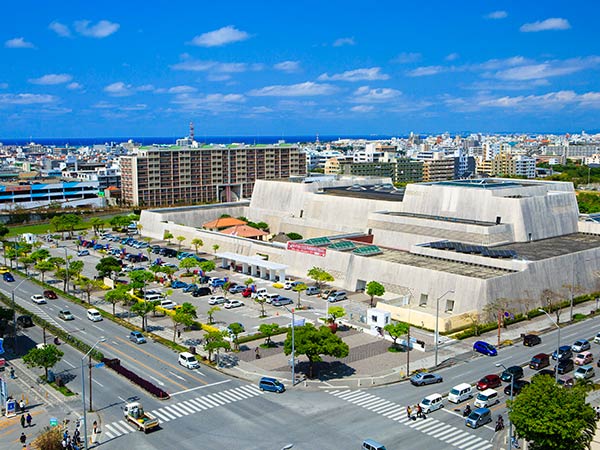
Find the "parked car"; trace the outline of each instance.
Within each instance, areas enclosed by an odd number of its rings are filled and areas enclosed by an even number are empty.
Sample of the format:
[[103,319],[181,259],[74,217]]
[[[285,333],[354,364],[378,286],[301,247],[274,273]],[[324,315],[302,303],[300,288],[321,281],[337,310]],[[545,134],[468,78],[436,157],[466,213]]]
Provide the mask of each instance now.
[[443,380],[442,376],[432,373],[420,372],[411,377],[410,380],[411,384],[418,386],[422,386],[437,383],[441,383]]
[[285,390],[285,386],[275,378],[267,377],[262,377],[259,382],[259,389],[262,391],[267,391],[279,393],[283,393]]
[[320,289],[314,286],[310,286],[306,288],[305,294],[309,296],[312,295],[316,295],[320,293]]
[[579,379],[584,379],[582,380],[593,378],[595,375],[594,369],[592,365],[583,365],[585,366],[581,366],[574,372],[573,376],[576,380]]
[[522,378],[524,374],[522,367],[518,366],[511,366],[509,367],[503,371],[500,377],[502,381],[506,382],[510,382],[511,378],[515,380]]
[[3,274],[3,277],[4,281],[9,282],[13,282],[15,281],[14,276],[9,272],[7,272]]
[[129,340],[137,344],[147,343],[146,342],[146,340],[142,333],[138,331],[131,331],[129,336]]
[[585,365],[590,363],[593,362],[593,354],[589,351],[583,351],[579,353],[578,353],[574,359],[574,363],[577,365]]
[[200,287],[198,288],[192,292],[192,296],[195,297],[205,296],[210,295],[212,294],[212,290],[210,288],[206,287]]
[[588,341],[584,339],[580,339],[580,340],[575,341],[571,347],[572,352],[575,353],[579,353],[588,350],[590,350],[591,347],[589,342]]
[[217,295],[215,296],[211,296],[208,302],[208,304],[213,305],[223,304],[228,303],[228,300],[223,296]]
[[243,324],[239,322],[233,322],[227,326],[227,330],[230,334],[232,333],[231,329],[231,325],[235,324],[239,325],[239,327],[242,333],[245,332],[245,328]]
[[543,353],[542,353],[535,355],[531,360],[529,364],[529,368],[536,370],[542,369],[545,367],[549,366],[550,362],[550,355]]
[[96,244],[93,246],[93,250],[100,250],[105,248],[106,247],[102,244]]
[[10,269],[6,266],[0,266],[0,274],[4,274],[10,272]]
[[214,279],[211,279],[208,284],[214,288],[215,287],[220,287],[224,285],[227,281],[226,279],[222,278],[218,278]]
[[495,374],[490,374],[485,376],[478,381],[476,386],[478,390],[484,390],[497,387],[501,385],[501,380],[499,376]]
[[286,305],[293,304],[293,300],[289,298],[280,296],[279,297],[271,301],[271,304],[274,306],[281,306]]
[[569,359],[563,359],[559,360],[555,370],[557,370],[559,374],[564,374],[573,370],[574,368],[574,363],[572,359],[568,358]]
[[575,384],[576,380],[571,376],[566,375],[561,377],[558,380],[558,384],[563,387],[566,388],[572,388]]
[[44,290],[43,295],[45,298],[50,299],[56,299],[58,298],[56,293],[54,291],[50,290]]
[[[513,396],[515,396],[519,394],[522,390],[522,389],[530,384],[530,382],[525,380],[520,379],[516,379],[512,384],[513,388]],[[505,395],[510,396],[511,394],[511,383],[510,383],[505,387],[504,391]]]
[[231,299],[226,303],[224,304],[224,308],[229,309],[235,308],[239,307],[244,306],[244,303],[236,299]]
[[600,333],[597,333],[595,337],[594,338],[594,343],[599,344],[600,344]]
[[164,267],[168,267],[173,269],[178,270],[179,268],[176,264],[170,263],[163,263],[162,266]]
[[331,293],[330,293],[326,300],[329,302],[335,302],[347,299],[347,295],[345,291],[335,291]]
[[46,302],[46,301],[43,295],[37,294],[35,294],[30,297],[33,302],[37,304],[45,304]]
[[251,297],[253,293],[251,288],[247,287],[241,292],[243,297],[246,298]]
[[179,306],[178,305],[176,302],[169,300],[161,300],[159,306],[165,309],[169,309],[170,310],[175,309]]
[[284,289],[287,290],[292,290],[294,287],[304,283],[300,281],[286,281],[284,285]]
[[195,284],[191,283],[192,284],[188,284],[183,290],[183,292],[188,293],[192,292],[198,288],[199,287]]
[[157,245],[151,247],[151,252],[155,254],[159,254],[161,250],[161,247]]
[[171,282],[171,288],[176,289],[180,289],[184,288],[188,286],[188,284],[179,280],[175,280]]
[[80,257],[85,256],[89,256],[89,254],[90,254],[88,250],[87,249],[85,250],[81,250],[77,252],[77,256]]
[[531,334],[527,334],[524,338],[523,342],[524,346],[533,346],[537,345],[541,343],[541,338],[537,335]]
[[330,293],[334,292],[336,290],[327,289],[329,290],[325,290],[321,291],[320,296],[322,298],[327,299],[329,297]]
[[473,350],[479,353],[489,356],[497,356],[497,351],[495,347],[491,344],[488,343],[484,341],[476,341],[473,345]]
[[58,317],[66,321],[72,320],[76,319],[68,309],[64,309],[59,311]]
[[16,319],[17,324],[23,328],[33,327],[34,326],[34,322],[32,320],[31,316],[27,315],[24,315],[17,317],[17,321]]
[[247,288],[243,285],[236,285],[231,287],[230,286],[229,292],[233,294],[241,293]]
[[564,346],[560,346],[558,350],[558,356],[557,354],[557,350],[556,350],[552,353],[552,357],[554,360],[559,359],[559,360],[566,359],[571,359],[573,356],[573,354],[570,346],[566,345]]

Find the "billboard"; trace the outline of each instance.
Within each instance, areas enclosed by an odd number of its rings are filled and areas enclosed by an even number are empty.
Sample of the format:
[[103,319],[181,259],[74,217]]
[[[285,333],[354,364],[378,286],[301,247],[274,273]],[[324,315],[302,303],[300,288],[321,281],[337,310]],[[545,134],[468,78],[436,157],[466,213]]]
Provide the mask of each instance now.
[[314,255],[324,257],[326,254],[326,248],[318,247],[305,244],[292,242],[291,241],[287,243],[287,250],[295,251]]

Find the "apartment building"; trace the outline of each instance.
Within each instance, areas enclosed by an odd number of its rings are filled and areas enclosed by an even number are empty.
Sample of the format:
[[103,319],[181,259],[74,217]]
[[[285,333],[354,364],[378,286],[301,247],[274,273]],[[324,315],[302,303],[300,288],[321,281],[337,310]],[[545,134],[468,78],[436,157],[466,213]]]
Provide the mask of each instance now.
[[434,153],[433,158],[429,159],[422,159],[423,167],[423,182],[432,182],[450,180],[454,179],[455,167],[455,161],[453,157],[446,157],[440,153]]
[[234,201],[251,196],[255,180],[260,179],[285,179],[295,175],[306,176],[306,155],[295,145],[286,144],[256,145],[233,144],[228,146],[220,145],[205,145],[196,147],[164,146],[141,147],[134,155],[120,157],[122,199],[125,204],[140,206],[161,206]]

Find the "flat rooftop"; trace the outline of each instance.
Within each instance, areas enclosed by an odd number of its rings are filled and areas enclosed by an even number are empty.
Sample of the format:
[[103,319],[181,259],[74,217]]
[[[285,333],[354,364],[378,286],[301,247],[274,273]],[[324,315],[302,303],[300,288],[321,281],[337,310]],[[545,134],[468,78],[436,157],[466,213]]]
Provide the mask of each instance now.
[[525,243],[516,243],[493,247],[494,250],[515,250],[521,259],[536,261],[560,256],[592,249],[600,248],[600,236],[582,233],[573,233],[573,234]]
[[350,186],[322,188],[322,192],[316,192],[322,194],[355,198],[359,198],[375,200],[394,201],[402,201],[404,196],[405,189],[396,189],[392,184],[361,185],[355,184]]
[[530,183],[523,182],[516,180],[506,180],[483,178],[485,179],[476,179],[454,180],[443,181],[427,183],[422,183],[425,184],[434,185],[451,186],[480,189],[499,189],[531,186]]
[[394,216],[412,217],[417,218],[440,221],[445,222],[450,222],[475,225],[488,227],[497,225],[495,222],[481,221],[465,219],[450,217],[429,215],[423,214],[403,212],[384,212],[383,214]]

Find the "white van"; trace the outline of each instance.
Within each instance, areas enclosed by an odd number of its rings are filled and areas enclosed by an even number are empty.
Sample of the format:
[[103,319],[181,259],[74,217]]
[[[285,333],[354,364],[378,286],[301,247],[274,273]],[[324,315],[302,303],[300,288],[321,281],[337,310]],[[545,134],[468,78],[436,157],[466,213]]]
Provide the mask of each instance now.
[[474,403],[474,406],[478,408],[488,408],[493,405],[499,403],[498,392],[493,389],[486,389],[478,394]]
[[157,293],[148,293],[144,295],[144,300],[147,301],[154,301],[163,299],[163,297],[161,294]]
[[100,313],[97,309],[93,309],[93,308],[87,310],[87,318],[91,321],[95,322],[102,321],[103,319]]
[[251,296],[252,299],[261,298],[267,295],[268,293],[266,288],[258,288]]
[[266,303],[273,303],[271,302],[276,299],[281,295],[277,294],[271,293],[267,293],[262,297],[266,299]]
[[466,400],[470,399],[472,396],[472,386],[466,383],[463,383],[456,386],[451,389],[448,395],[448,401],[455,403],[459,403]]
[[179,355],[178,361],[180,365],[189,369],[196,369],[200,367],[199,363],[195,356],[188,352],[181,352]]
[[423,413],[427,414],[443,407],[442,397],[439,393],[435,393],[424,398],[418,405],[421,406]]

